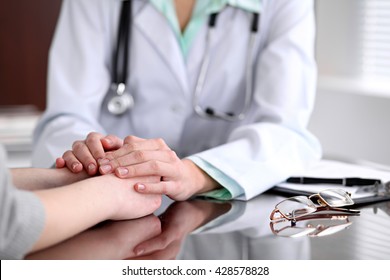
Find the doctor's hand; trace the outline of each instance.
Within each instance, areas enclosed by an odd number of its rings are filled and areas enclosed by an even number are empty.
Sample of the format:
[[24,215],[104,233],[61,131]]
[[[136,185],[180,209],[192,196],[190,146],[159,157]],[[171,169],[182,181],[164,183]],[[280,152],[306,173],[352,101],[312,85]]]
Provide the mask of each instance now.
[[66,167],[74,173],[79,173],[84,170],[91,176],[98,174],[99,161],[104,157],[106,152],[118,149],[123,146],[123,140],[113,135],[105,135],[95,132],[93,132],[88,134],[85,140],[79,140],[74,142],[72,146],[72,150],[66,151],[61,157],[56,159],[56,168],[62,168]]
[[220,187],[219,184],[198,167],[191,161],[187,159],[180,159],[173,150],[172,151],[162,139],[144,139],[133,136],[129,136],[125,138],[122,147],[114,151],[106,153],[106,156],[101,160],[99,170],[101,174],[108,174],[113,172],[120,178],[128,178],[148,176],[158,176],[161,178],[160,182],[154,183],[150,183],[139,181],[135,186],[136,191],[147,194],[164,194],[175,200],[185,200],[196,194],[208,191]]

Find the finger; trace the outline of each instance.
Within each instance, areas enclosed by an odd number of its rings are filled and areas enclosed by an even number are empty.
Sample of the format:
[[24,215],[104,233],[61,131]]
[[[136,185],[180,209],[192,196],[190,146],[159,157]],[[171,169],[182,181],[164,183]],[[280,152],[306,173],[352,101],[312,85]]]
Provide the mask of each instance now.
[[115,169],[115,174],[120,178],[129,178],[138,177],[149,176],[153,175],[163,177],[173,177],[177,176],[177,169],[176,165],[156,160],[151,160],[146,162],[145,162],[128,166],[119,167]]
[[120,148],[116,150],[106,154],[105,159],[112,160],[116,158],[120,157],[137,150],[151,150],[146,148],[149,145],[146,143],[143,145],[139,144],[143,142],[144,142],[148,141],[147,140],[132,136],[130,137],[135,140],[130,142],[125,140],[131,136],[127,136],[129,137],[126,137],[123,144]]
[[171,243],[164,249],[155,251],[150,254],[145,254],[132,259],[136,260],[140,260],[144,259],[146,260],[150,259],[157,260],[175,260],[180,249],[181,242],[180,240],[176,240]]
[[118,149],[123,146],[123,140],[120,138],[114,135],[108,135],[101,139],[101,141],[102,145],[105,151],[109,151]]
[[66,165],[66,164],[65,160],[61,157],[59,158],[57,158],[55,163],[55,167],[59,169],[65,167]]
[[74,173],[78,173],[82,171],[83,170],[83,166],[81,163],[74,154],[73,151],[69,150],[65,152],[62,157],[68,169]]
[[147,140],[147,139],[137,137],[133,135],[128,135],[130,136],[126,136],[124,140],[124,144],[126,144],[134,142],[141,142]]
[[170,198],[176,201],[184,201],[191,197],[197,190],[182,187],[180,183],[176,181],[165,181],[161,180],[160,182],[156,183],[146,183],[142,182],[134,184],[134,188],[137,192],[145,194],[151,194],[166,195]]
[[[173,164],[180,161],[175,152],[171,150],[164,150],[152,151],[138,150],[140,151],[135,151],[125,155],[118,158],[114,158],[114,159],[104,164],[110,165],[112,170],[114,170],[119,167],[124,167],[154,160]],[[103,167],[104,170],[107,167]]]
[[95,175],[98,169],[97,166],[97,162],[91,153],[87,145],[84,141],[75,141],[72,146],[73,156],[74,157],[80,162],[89,175]]
[[134,248],[134,253],[138,256],[145,254],[148,254],[152,252],[165,249],[174,239],[174,235],[169,233],[170,232],[163,232],[163,233],[154,238],[148,240],[141,243]]
[[88,148],[90,154],[96,162],[101,159],[105,156],[105,151],[101,141],[104,137],[104,135],[100,133],[94,132],[90,132],[87,136],[85,143]]
[[157,183],[161,181],[161,177],[159,176],[145,176],[143,177],[131,178],[132,182],[137,181],[137,182],[152,183]]
[[[105,157],[111,160],[125,155],[138,150],[170,150],[170,149],[162,139],[146,139],[148,140],[143,139],[133,136],[129,136],[125,138],[124,142],[123,147],[113,152],[108,156]],[[127,140],[130,139],[132,140]]]
[[134,188],[137,192],[147,194],[154,194],[167,195],[171,195],[174,190],[174,185],[172,182],[166,181],[161,181],[157,183],[144,183],[146,182],[139,183],[135,183]]

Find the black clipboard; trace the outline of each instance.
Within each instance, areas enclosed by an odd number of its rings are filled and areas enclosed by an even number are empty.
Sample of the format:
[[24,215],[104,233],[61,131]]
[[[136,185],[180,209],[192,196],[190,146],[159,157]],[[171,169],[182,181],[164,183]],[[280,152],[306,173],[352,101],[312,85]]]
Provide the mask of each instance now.
[[[357,198],[353,198],[354,204],[349,207],[351,208],[357,208],[368,205],[387,201],[390,201],[390,194],[374,194],[371,196],[369,196]],[[278,186],[275,186],[267,191],[266,193],[281,195],[282,196],[287,197],[303,195],[304,196],[308,196],[313,194],[312,192],[296,190]]]

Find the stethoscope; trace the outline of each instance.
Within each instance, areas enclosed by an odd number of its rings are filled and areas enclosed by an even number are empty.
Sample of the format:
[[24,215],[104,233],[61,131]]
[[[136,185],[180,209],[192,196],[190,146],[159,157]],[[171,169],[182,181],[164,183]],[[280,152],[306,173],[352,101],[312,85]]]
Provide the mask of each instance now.
[[130,25],[132,9],[132,6],[129,1],[123,1],[122,3],[116,48],[113,60],[112,83],[110,88],[113,93],[107,105],[108,110],[111,114],[119,116],[123,114],[130,109],[134,107],[134,97],[127,91],[126,87],[128,56],[128,50],[130,35]]
[[[208,23],[208,30],[206,36],[206,49],[202,61],[200,71],[195,88],[192,102],[193,108],[197,115],[209,119],[221,119],[227,121],[239,121],[244,119],[250,108],[251,102],[254,99],[252,90],[253,74],[251,67],[251,62],[253,58],[253,51],[256,34],[258,33],[259,14],[254,12],[250,28],[250,34],[246,59],[246,64],[245,68],[246,74],[246,84],[244,105],[239,113],[229,112],[222,112],[210,107],[200,107],[199,101],[204,85],[209,66],[211,49],[211,43],[216,24],[218,13],[214,13],[210,15]],[[111,90],[113,91],[113,95],[108,102],[108,111],[114,115],[121,115],[134,107],[134,98],[126,89],[127,68],[128,60],[128,48],[131,35],[130,32],[130,25],[132,9],[131,1],[123,1],[121,11],[118,33],[117,46],[114,55],[114,60]]]

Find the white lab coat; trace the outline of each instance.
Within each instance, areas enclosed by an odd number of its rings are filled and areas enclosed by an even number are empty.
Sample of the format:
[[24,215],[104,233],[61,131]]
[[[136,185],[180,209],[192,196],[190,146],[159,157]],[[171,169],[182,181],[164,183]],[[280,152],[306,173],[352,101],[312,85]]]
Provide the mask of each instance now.
[[[147,0],[134,0],[132,36],[130,48],[128,84],[135,100],[135,107],[124,116],[118,117],[110,115],[102,104],[109,87],[113,50],[115,46],[120,5],[120,0],[64,0],[49,56],[48,93],[47,109],[34,134],[33,165],[48,167],[71,146],[74,140],[83,139],[92,131],[121,136],[132,135],[145,138],[162,138],[181,157],[195,154],[238,183],[245,193],[241,198],[249,199],[302,170],[307,163],[320,157],[320,144],[306,129],[314,101],[316,81],[316,67],[314,57],[314,13],[312,0],[263,0],[263,10],[259,24],[260,31],[254,46],[254,59],[250,62],[254,72],[253,86],[254,99],[245,120],[238,122],[202,119],[195,114],[192,105],[192,98],[205,48],[207,26],[206,22],[197,35],[185,60],[175,34],[165,17],[156,10]],[[248,47],[251,13],[227,6],[219,15],[215,35],[211,43],[211,59],[205,84],[199,101],[201,105],[214,107],[221,111],[241,111],[245,96],[245,60]]]

